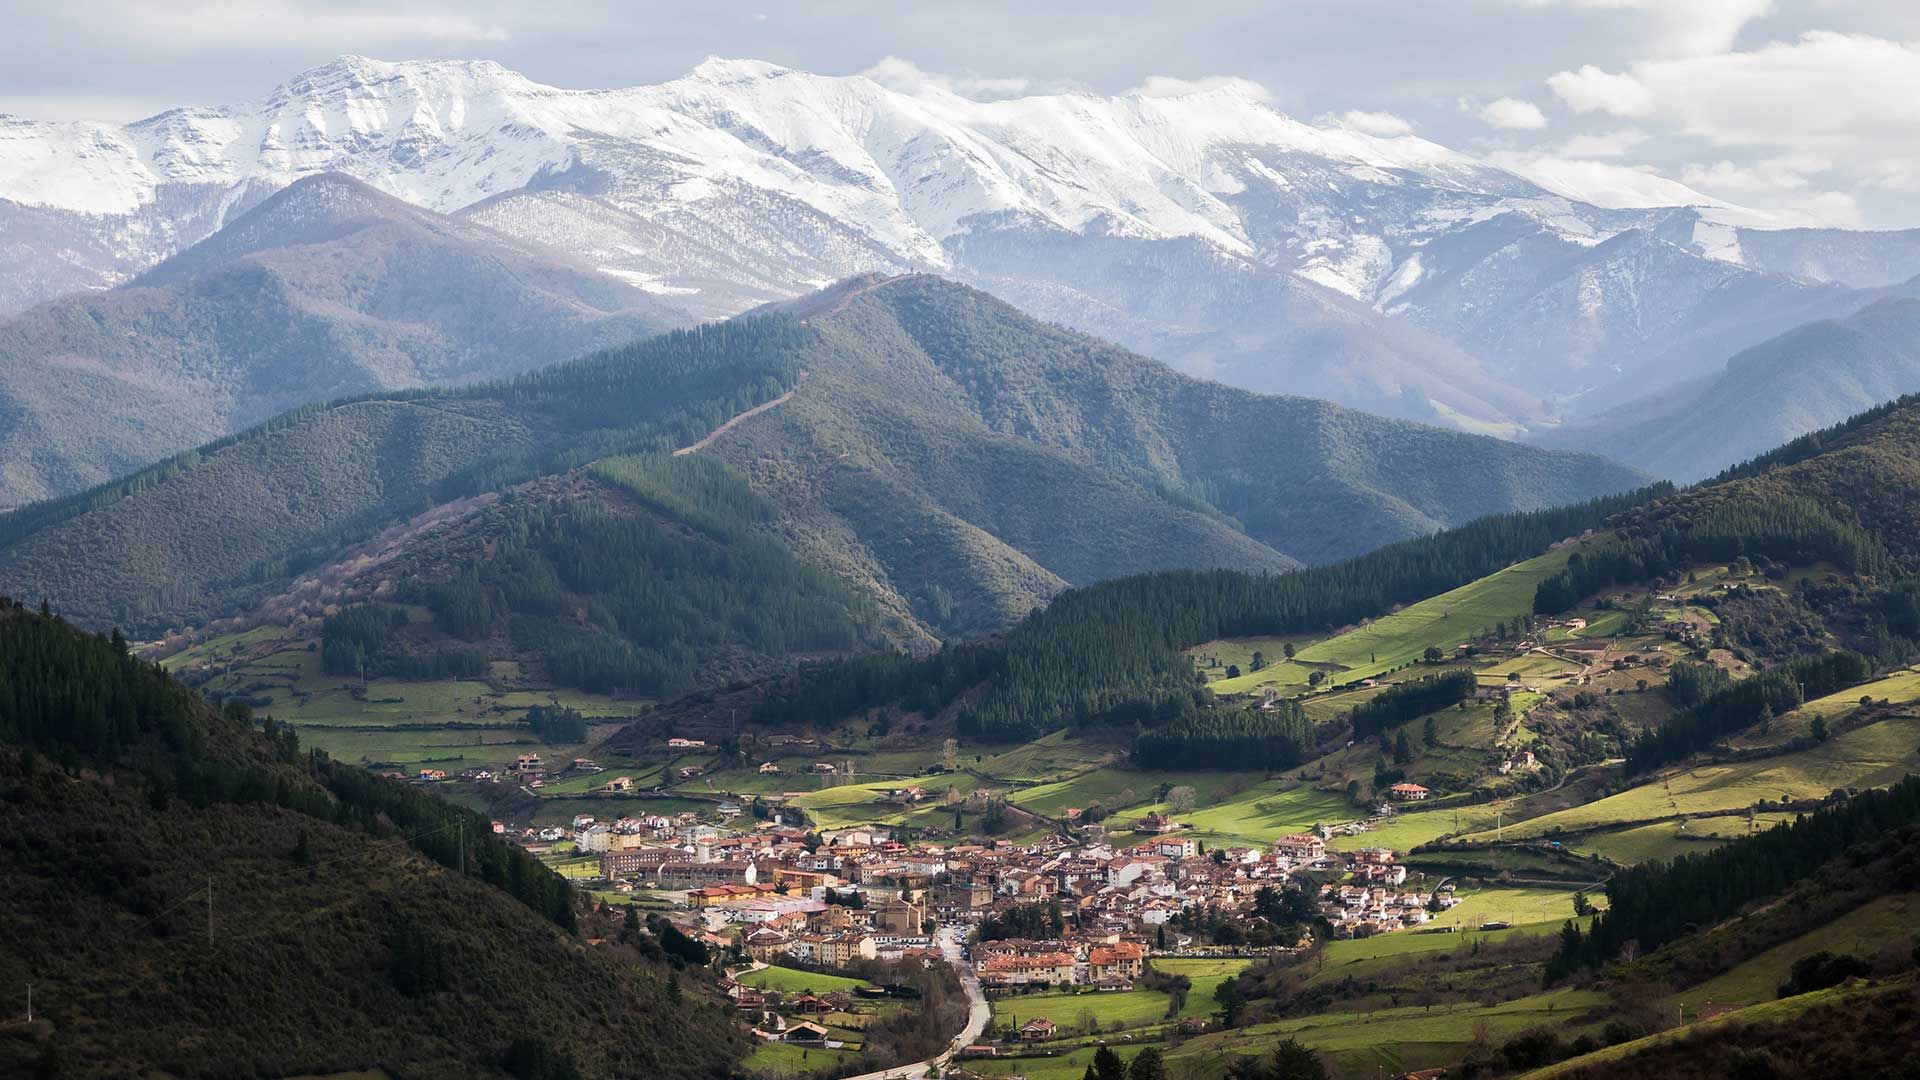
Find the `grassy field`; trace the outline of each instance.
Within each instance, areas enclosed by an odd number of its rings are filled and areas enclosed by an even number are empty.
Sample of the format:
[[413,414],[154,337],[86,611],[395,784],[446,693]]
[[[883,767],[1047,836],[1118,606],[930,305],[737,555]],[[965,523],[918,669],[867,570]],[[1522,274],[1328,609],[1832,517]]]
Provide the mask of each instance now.
[[1843,986],[1754,1005],[1710,1020],[1692,1022],[1683,1026],[1619,1044],[1523,1074],[1518,1080],[1551,1080],[1627,1058],[1637,1051],[1687,1037],[1691,1034],[1724,1024],[1775,1023],[1790,1021],[1811,1009],[1821,1005],[1839,1003],[1865,995],[1904,992],[1906,987],[1870,987],[1865,989]]
[[1192,985],[1180,1014],[1182,1018],[1207,1016],[1216,1010],[1215,992],[1221,983],[1245,970],[1253,961],[1245,959],[1194,959],[1164,958],[1154,960],[1151,965],[1159,971],[1188,977]]
[[1669,860],[1683,854],[1708,852],[1729,840],[1768,828],[1794,815],[1779,813],[1758,813],[1753,815],[1739,815],[1660,822],[1613,831],[1591,834],[1570,845],[1570,849],[1580,854],[1596,853],[1613,862],[1628,865],[1660,859]]
[[742,1062],[742,1068],[750,1073],[793,1076],[808,1075],[827,1068],[840,1065],[853,1060],[859,1052],[851,1050],[813,1049],[779,1043],[763,1043]]
[[803,808],[821,828],[835,828],[858,824],[891,824],[900,822],[915,812],[915,808],[893,805],[882,805],[876,802],[888,789],[914,785],[926,791],[932,806],[923,809],[937,808],[945,791],[954,787],[964,794],[971,791],[980,783],[968,773],[914,778],[911,782],[893,779],[847,784],[811,792],[794,800],[792,804]]
[[1070,738],[1070,729],[1063,729],[1033,741],[977,761],[963,752],[963,762],[974,771],[1005,781],[1049,782],[1098,766],[1108,764],[1125,753],[1125,747],[1110,740],[1083,740]]
[[1271,781],[1212,805],[1201,804],[1197,809],[1177,816],[1180,821],[1194,825],[1193,836],[1211,845],[1225,846],[1232,845],[1267,846],[1280,836],[1304,832],[1319,823],[1336,823],[1354,819],[1358,813],[1341,795],[1300,785],[1283,788],[1281,781]]
[[1830,723],[1860,708],[1860,699],[1864,696],[1898,705],[1905,705],[1920,699],[1920,669],[1896,672],[1883,678],[1805,703],[1798,709],[1775,720],[1765,732],[1749,731],[1729,740],[1737,746],[1777,745],[1808,734],[1814,717],[1819,717]]
[[[1086,1046],[1052,1056],[1031,1056],[997,1059],[978,1059],[965,1062],[966,1067],[985,1076],[996,1077],[1023,1077],[1027,1080],[1083,1080],[1098,1047]],[[1117,1056],[1128,1063],[1141,1050],[1139,1046],[1116,1042],[1112,1046]]]
[[[1653,780],[1600,800],[1507,827],[1506,839],[1544,836],[1556,829],[1571,831],[1613,824],[1645,823],[1687,814],[1744,809],[1765,801],[1817,799],[1840,787],[1876,787],[1895,781],[1920,764],[1920,717],[1894,717],[1844,734],[1807,750],[1751,761],[1701,766]],[[1468,839],[1492,839],[1491,834],[1482,832]]]
[[763,989],[772,989],[788,993],[811,992],[822,994],[834,991],[848,991],[866,984],[864,980],[849,977],[817,973],[776,966],[770,966],[742,974],[738,978],[741,983]]
[[[1309,664],[1340,668],[1339,681],[1370,677],[1419,659],[1430,644],[1449,651],[1488,628],[1531,612],[1537,583],[1564,568],[1572,548],[1564,548],[1515,565],[1441,595],[1414,604],[1349,631],[1298,650],[1294,662],[1273,673],[1265,670],[1212,684],[1217,692],[1250,692],[1264,685],[1293,685],[1262,680],[1292,680],[1299,668],[1298,681],[1304,684]],[[1194,650],[1197,655],[1230,647],[1228,642],[1215,642]]]
[[1349,978],[1365,978],[1386,974],[1404,967],[1409,958],[1421,957],[1529,936],[1543,938],[1558,933],[1564,921],[1563,916],[1548,920],[1518,925],[1503,930],[1483,931],[1470,928],[1451,934],[1397,932],[1373,937],[1329,942],[1309,962],[1309,985]]
[[1192,1039],[1170,1054],[1170,1064],[1198,1064],[1228,1056],[1257,1055],[1281,1039],[1293,1037],[1328,1056],[1342,1077],[1371,1077],[1456,1062],[1481,1032],[1498,1042],[1532,1026],[1551,1025],[1567,1036],[1599,1028],[1592,1015],[1609,1003],[1605,995],[1593,991],[1557,990],[1486,1007],[1471,1003],[1382,1009],[1369,1012],[1335,1012],[1250,1026]]
[[1117,992],[1057,992],[1012,996],[993,1001],[993,1024],[1018,1026],[1038,1017],[1043,1017],[1066,1029],[1082,1029],[1084,1020],[1090,1016],[1102,1032],[1166,1022],[1169,995],[1160,991],[1137,989]]
[[1871,961],[1888,942],[1897,942],[1903,950],[1912,948],[1920,918],[1920,894],[1908,893],[1877,897],[1831,923],[1767,950],[1713,979],[1668,997],[1669,1005],[1684,1003],[1694,1011],[1708,1003],[1731,1004],[1752,1004],[1776,999],[1778,986],[1788,980],[1792,963],[1815,952],[1851,953]]
[[[1480,926],[1488,922],[1503,921],[1515,926],[1573,918],[1572,896],[1582,888],[1523,888],[1490,886],[1462,889],[1458,892],[1461,902],[1450,910],[1435,916],[1435,925],[1456,925],[1463,928]],[[1596,874],[1595,880],[1584,889],[1596,904],[1605,904],[1599,886],[1603,875]]]

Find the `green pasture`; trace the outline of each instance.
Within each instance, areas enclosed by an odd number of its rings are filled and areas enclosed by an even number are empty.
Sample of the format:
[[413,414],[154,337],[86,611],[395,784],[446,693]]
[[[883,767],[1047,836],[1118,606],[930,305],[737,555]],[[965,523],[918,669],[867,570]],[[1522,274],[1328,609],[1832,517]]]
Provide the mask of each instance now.
[[1170,1054],[1170,1063],[1205,1062],[1228,1056],[1257,1056],[1282,1039],[1294,1038],[1328,1056],[1342,1077],[1374,1076],[1455,1063],[1483,1032],[1497,1043],[1527,1028],[1549,1024],[1568,1035],[1599,1028],[1599,1015],[1608,1005],[1607,997],[1599,992],[1567,989],[1533,995],[1490,1006],[1468,1003],[1390,1008],[1364,1012],[1333,1012],[1254,1025],[1192,1039]]
[[789,993],[811,992],[817,994],[824,994],[836,991],[849,991],[868,984],[863,980],[849,977],[817,973],[777,966],[769,966],[738,975],[738,981],[746,985]]
[[1767,950],[1715,978],[1669,996],[1669,1005],[1684,1004],[1695,1011],[1707,1004],[1751,1004],[1776,999],[1778,987],[1788,980],[1793,963],[1818,951],[1856,955],[1871,962],[1890,941],[1910,951],[1920,924],[1920,893],[1903,893],[1878,897],[1829,924]]
[[853,1061],[858,1055],[858,1050],[836,1049],[815,1049],[775,1042],[763,1042],[740,1065],[749,1074],[788,1076],[809,1075]]
[[1218,1008],[1214,995],[1220,984],[1234,977],[1251,965],[1252,961],[1247,959],[1201,959],[1161,958],[1152,960],[1152,966],[1157,970],[1169,974],[1186,976],[1192,984],[1180,1014],[1181,1018],[1209,1016]]
[[1684,854],[1707,852],[1733,839],[1766,829],[1782,821],[1790,820],[1794,815],[1781,813],[1757,813],[1750,816],[1746,814],[1664,821],[1612,831],[1589,834],[1568,847],[1579,854],[1596,853],[1615,863],[1630,865],[1656,860],[1669,860]]
[[960,751],[961,766],[1005,782],[1026,781],[1042,783],[1061,779],[1069,775],[1109,763],[1124,753],[1124,748],[1114,744],[1112,740],[1086,740],[1072,738],[1070,729],[1063,729],[1000,753],[985,756],[979,748],[962,747]]
[[1069,991],[1019,995],[996,999],[993,1003],[993,1024],[1017,1027],[1037,1017],[1044,1017],[1062,1028],[1085,1034],[1082,1024],[1089,1016],[1102,1032],[1162,1023],[1166,1021],[1170,995],[1161,991],[1136,989],[1128,991]]

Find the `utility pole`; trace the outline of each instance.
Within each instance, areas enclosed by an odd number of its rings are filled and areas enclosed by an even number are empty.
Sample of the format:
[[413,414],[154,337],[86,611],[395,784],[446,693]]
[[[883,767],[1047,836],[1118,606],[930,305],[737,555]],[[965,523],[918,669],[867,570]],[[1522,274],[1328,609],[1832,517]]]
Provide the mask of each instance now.
[[207,925],[208,937],[208,945],[210,949],[213,942],[213,906],[214,902],[213,879],[209,874],[207,888],[207,911],[208,921]]
[[457,840],[459,873],[465,877],[464,819],[459,819],[457,823]]

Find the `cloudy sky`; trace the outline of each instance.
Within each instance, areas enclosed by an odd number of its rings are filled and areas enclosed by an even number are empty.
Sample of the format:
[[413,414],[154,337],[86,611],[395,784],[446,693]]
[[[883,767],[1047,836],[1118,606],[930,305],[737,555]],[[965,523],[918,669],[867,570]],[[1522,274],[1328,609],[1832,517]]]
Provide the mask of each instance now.
[[1621,206],[1662,200],[1675,181],[1724,200],[1823,224],[1920,227],[1920,0],[1194,0],[1178,4],[1117,0],[722,2],[363,3],[352,0],[222,0],[178,5],[158,0],[0,0],[0,111],[45,119],[131,120],[173,105],[257,100],[292,74],[350,51],[383,59],[490,58],[552,85],[581,88],[631,85],[673,79],[709,55],[758,58],[830,74],[868,73],[901,86],[930,79],[979,97],[1068,89],[1116,93],[1176,80],[1235,78],[1258,82],[1275,106],[1304,119],[1336,119],[1380,133],[1414,132],[1519,170],[1551,187]]

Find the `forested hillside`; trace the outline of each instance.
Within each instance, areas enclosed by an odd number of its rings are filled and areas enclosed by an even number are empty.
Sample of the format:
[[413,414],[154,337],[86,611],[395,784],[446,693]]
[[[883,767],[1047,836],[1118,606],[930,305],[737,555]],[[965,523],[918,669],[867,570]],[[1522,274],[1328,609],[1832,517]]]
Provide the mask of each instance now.
[[[366,548],[355,558],[304,576],[264,606],[268,617],[291,628],[283,648],[293,651],[317,639],[325,675],[345,679],[484,679],[495,662],[509,662],[535,685],[558,685],[621,698],[671,699],[700,686],[771,674],[797,658],[905,647],[919,640],[911,623],[889,616],[853,585],[801,560],[765,526],[775,509],[724,462],[709,456],[614,456],[576,472],[517,485],[500,496],[467,500],[431,525]],[[208,692],[233,690],[252,681],[243,672],[207,685]]]
[[121,625],[142,636],[251,610],[306,570],[327,565],[381,531],[436,507],[578,468],[606,456],[690,446],[729,417],[792,392],[792,397],[729,430],[704,451],[730,461],[777,513],[753,527],[778,534],[800,558],[860,588],[920,641],[999,630],[1067,586],[1176,566],[1275,572],[1344,556],[1484,514],[1552,505],[1633,486],[1637,474],[1605,462],[1368,416],[1305,399],[1260,396],[1187,378],[1122,350],[1032,321],[987,296],[931,277],[853,281],[793,308],[665,336],[484,387],[369,398],[302,410],[89,493],[0,516],[0,584],[93,626]]
[[665,965],[585,947],[575,935],[576,899],[568,883],[489,831],[485,819],[422,792],[304,751],[287,728],[257,724],[237,702],[216,714],[154,667],[127,656],[121,640],[91,637],[6,602],[0,604],[0,783],[0,877],[6,896],[0,980],[35,986],[35,1023],[0,1041],[0,1071],[10,1075],[299,1075],[373,1069],[414,1076],[559,1076],[627,1071],[662,1077],[725,1077],[743,1048],[732,1022],[691,988],[682,996]]
[[1480,578],[1600,524],[1622,511],[1673,490],[1658,484],[1642,491],[1553,510],[1491,517],[1437,535],[1403,542],[1336,564],[1275,576],[1218,571],[1139,575],[1067,593],[996,641],[953,645],[924,660],[886,654],[809,667],[772,687],[756,718],[775,724],[818,723],[861,710],[895,703],[925,712],[937,711],[984,684],[960,709],[961,730],[989,739],[1026,738],[1063,725],[1159,723],[1194,714],[1210,703],[1182,649],[1217,638],[1330,630]]
[[323,173],[291,184],[202,242],[114,291],[60,299],[0,322],[0,508],[73,493],[302,405],[355,394],[500,378],[687,323],[687,318],[640,289],[574,263],[561,254],[404,203],[344,176]]
[[86,493],[0,516],[0,580],[19,595],[51,599],[66,615],[87,626],[118,624],[140,634],[248,609],[304,570],[329,562],[348,547],[440,504],[576,467],[610,454],[663,450],[691,442],[731,415],[780,394],[797,376],[793,353],[806,332],[783,320],[752,320],[674,333],[477,389],[357,400],[303,410]]
[[[923,661],[878,657],[810,668],[772,692],[761,714],[771,722],[814,722],[892,701],[934,711],[979,686],[959,710],[961,729],[989,737],[1027,737],[1063,724],[1159,724],[1208,707],[1183,649],[1212,639],[1325,631],[1452,588],[1544,550],[1552,543],[1596,529],[1561,571],[1540,582],[1535,611],[1556,614],[1610,586],[1682,577],[1693,562],[1745,560],[1779,567],[1827,564],[1843,572],[1788,599],[1790,611],[1752,632],[1774,643],[1751,646],[1779,660],[1822,653],[1821,635],[1835,631],[1869,657],[1842,671],[1800,670],[1794,701],[1860,680],[1869,669],[1908,657],[1920,632],[1910,585],[1920,500],[1920,405],[1910,401],[1872,412],[1704,487],[1676,493],[1669,485],[1552,512],[1492,518],[1341,563],[1272,578],[1225,572],[1146,575],[1067,593],[996,642],[951,648]],[[1708,721],[1700,736],[1667,732],[1669,751],[1647,749],[1648,759],[1686,752],[1734,721]]]

